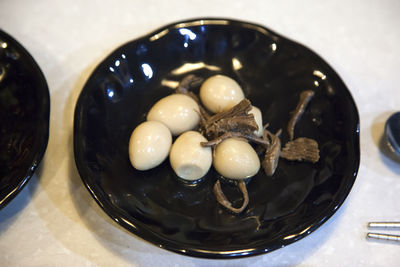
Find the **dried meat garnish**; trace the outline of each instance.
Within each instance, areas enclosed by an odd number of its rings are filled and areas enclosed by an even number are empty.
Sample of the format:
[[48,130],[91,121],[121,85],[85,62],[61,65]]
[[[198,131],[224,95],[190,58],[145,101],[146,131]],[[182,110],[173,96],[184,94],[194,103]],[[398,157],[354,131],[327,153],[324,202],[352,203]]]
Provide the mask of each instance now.
[[252,134],[253,132],[258,130],[258,126],[254,118],[253,114],[248,113],[252,107],[250,102],[248,99],[244,99],[236,105],[230,109],[226,111],[217,113],[209,118],[201,118],[201,126],[205,135],[210,139],[214,139],[218,137],[227,132],[240,132],[243,134]]
[[268,141],[269,145],[266,148],[265,154],[261,164],[266,174],[266,175],[271,176],[274,174],[277,167],[281,151],[281,142],[279,137],[281,133],[280,129],[276,134],[272,134],[271,132],[266,129],[267,125],[264,127],[263,138],[263,139]]
[[288,160],[297,161],[306,161],[314,163],[318,162],[319,158],[319,154],[318,143],[314,140],[309,138],[301,137],[291,141],[289,141],[282,150],[280,156]]
[[246,208],[249,202],[249,198],[247,190],[245,181],[241,180],[237,182],[237,185],[240,191],[242,192],[243,198],[242,206],[238,208],[234,208],[231,203],[226,197],[222,190],[221,185],[219,180],[217,180],[214,186],[214,193],[217,199],[218,203],[219,203],[226,208],[232,212],[236,214],[240,213],[241,212]]
[[306,90],[301,93],[300,96],[299,102],[296,108],[292,113],[292,116],[288,124],[287,129],[289,135],[289,139],[293,141],[294,135],[294,129],[296,124],[304,112],[307,105],[315,94],[314,91],[310,90]]

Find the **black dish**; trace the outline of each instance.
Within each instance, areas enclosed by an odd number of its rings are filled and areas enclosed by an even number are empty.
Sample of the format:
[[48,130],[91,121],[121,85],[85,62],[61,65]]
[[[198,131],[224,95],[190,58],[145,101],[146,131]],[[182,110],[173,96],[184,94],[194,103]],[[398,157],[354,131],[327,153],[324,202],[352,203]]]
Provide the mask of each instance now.
[[[100,63],[88,80],[81,93],[76,106],[74,128],[74,141],[75,159],[81,178],[97,202],[112,219],[133,233],[161,247],[175,252],[197,257],[226,258],[254,255],[274,250],[296,241],[309,234],[332,216],[346,198],[355,180],[359,164],[359,118],[355,104],[347,88],[332,68],[312,51],[261,26],[245,22],[222,19],[198,19],[169,25],[141,38],[119,47]],[[317,164],[281,161],[273,178],[266,177],[261,170],[248,184],[250,202],[248,208],[237,217],[226,211],[217,203],[212,191],[212,187],[218,175],[213,169],[197,186],[189,186],[179,181],[170,167],[168,160],[158,167],[148,171],[136,171],[130,164],[128,156],[128,143],[131,132],[139,123],[145,120],[145,115],[157,100],[173,92],[169,85],[173,81],[179,81],[190,72],[205,78],[218,73],[232,77],[242,85],[246,96],[256,106],[262,110],[264,122],[269,122],[273,132],[280,128],[286,128],[290,112],[296,106],[300,92],[307,89],[314,89],[316,94],[296,128],[295,135],[313,138],[318,141],[322,157]],[[237,206],[241,203],[240,194],[225,184],[226,195],[231,199],[237,199]],[[282,136],[283,144],[289,139],[285,130]]]
[[387,142],[390,148],[396,155],[400,156],[400,112],[395,112],[397,113],[392,114],[386,122],[385,125],[385,134]]
[[48,87],[44,76],[36,62],[23,46],[6,33],[0,30],[0,121],[1,125],[0,130],[0,209],[15,197],[31,177],[38,166],[43,156],[47,146],[49,133],[49,112],[50,104]]

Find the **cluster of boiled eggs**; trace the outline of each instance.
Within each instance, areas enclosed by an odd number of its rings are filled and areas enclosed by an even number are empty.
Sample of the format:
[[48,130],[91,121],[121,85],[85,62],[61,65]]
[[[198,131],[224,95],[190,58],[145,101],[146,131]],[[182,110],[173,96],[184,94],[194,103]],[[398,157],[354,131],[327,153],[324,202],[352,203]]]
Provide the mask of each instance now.
[[[216,146],[213,154],[210,147],[203,147],[200,143],[209,141],[197,131],[192,131],[199,125],[199,107],[196,101],[184,94],[173,94],[159,100],[150,110],[147,116],[147,120],[136,127],[131,136],[129,144],[129,156],[132,166],[138,170],[147,170],[158,166],[169,156],[170,163],[177,176],[185,180],[194,181],[203,177],[213,165],[217,172],[226,178],[233,179],[245,179],[253,176],[259,171],[260,161],[257,154],[251,145],[243,139],[231,138],[225,140]],[[200,86],[200,98],[202,103],[209,111],[216,113],[228,110],[240,102],[244,97],[243,91],[236,81],[226,76],[216,75],[209,78]],[[250,112],[254,115],[259,130],[254,133],[260,137],[263,132],[261,111],[254,106]],[[172,145],[173,136],[178,136]]]

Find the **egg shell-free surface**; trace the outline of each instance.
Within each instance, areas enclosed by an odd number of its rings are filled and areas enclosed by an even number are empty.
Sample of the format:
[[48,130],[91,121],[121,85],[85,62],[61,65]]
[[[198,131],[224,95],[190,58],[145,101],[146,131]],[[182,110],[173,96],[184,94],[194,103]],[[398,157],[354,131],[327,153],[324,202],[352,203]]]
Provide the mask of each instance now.
[[243,179],[248,178],[253,176],[257,173],[260,168],[260,161],[257,154],[251,145],[247,141],[240,139],[230,138],[225,140],[221,143],[217,145],[214,153],[213,164],[218,173],[227,178],[234,179]]
[[172,94],[161,99],[151,108],[147,116],[147,121],[158,121],[164,123],[171,131],[172,135],[176,136],[186,131],[192,130],[198,125],[199,121],[199,108],[197,103],[190,97],[186,95],[180,94]]
[[252,106],[252,108],[249,112],[249,114],[253,114],[253,115],[258,127],[258,130],[254,132],[256,136],[261,137],[263,133],[263,129],[262,114],[259,108]]
[[203,104],[206,108],[215,113],[228,110],[245,98],[242,89],[236,81],[229,77],[224,75],[216,75],[207,79],[202,85],[200,89],[200,97]]
[[172,141],[172,137],[168,128],[162,123],[155,121],[146,121],[137,126],[132,133],[129,144],[129,156],[132,166],[139,170],[147,170],[156,167],[165,160],[169,153]]
[[203,177],[207,173],[210,168],[212,164],[212,153],[210,147],[205,147],[201,146],[200,142],[207,142],[206,138],[198,132],[192,131],[188,131],[179,136],[176,140],[172,146],[170,153],[170,161],[171,165],[175,172],[180,178],[191,181],[196,180]]

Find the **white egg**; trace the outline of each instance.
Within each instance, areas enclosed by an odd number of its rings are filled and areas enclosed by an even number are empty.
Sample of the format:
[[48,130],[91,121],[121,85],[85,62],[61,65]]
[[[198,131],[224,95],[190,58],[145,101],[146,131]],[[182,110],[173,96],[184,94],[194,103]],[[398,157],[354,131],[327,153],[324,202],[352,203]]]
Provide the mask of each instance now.
[[147,170],[157,166],[163,162],[168,157],[172,142],[172,137],[169,129],[162,123],[155,121],[146,121],[137,126],[132,133],[129,144],[129,156],[132,166],[139,170]]
[[173,94],[159,100],[150,110],[147,116],[147,121],[157,121],[162,123],[166,125],[171,131],[172,135],[176,136],[186,131],[194,129],[198,125],[200,117],[199,116],[199,107],[197,103],[190,97],[186,95],[182,94]]
[[207,173],[210,168],[212,164],[212,153],[210,147],[205,147],[201,146],[200,142],[207,142],[206,138],[198,132],[192,131],[188,131],[179,136],[174,143],[171,148],[170,155],[170,162],[172,167],[177,175],[181,178],[186,180],[193,181],[198,179],[202,177]]
[[239,103],[244,98],[244,94],[241,88],[238,83],[234,80],[226,76],[222,75],[216,75],[207,79],[202,85],[200,89],[200,98],[204,106],[212,112],[216,113],[227,110],[231,108],[235,105]]
[[254,134],[259,137],[261,137],[263,134],[263,130],[262,115],[260,109],[254,106],[252,106],[252,108],[249,112],[251,115],[252,113],[254,117],[258,127],[258,130],[253,132],[255,133]]
[[227,178],[234,179],[243,179],[251,177],[255,175],[259,171],[260,165],[260,161],[257,154],[251,145],[247,141],[240,139],[234,138],[230,138],[225,140],[221,143],[217,145],[214,154],[213,164],[218,173]]

